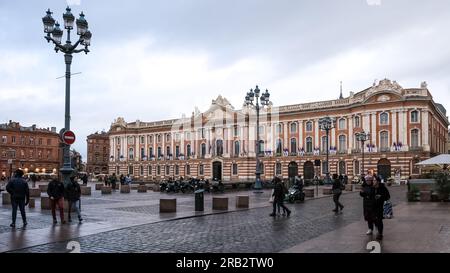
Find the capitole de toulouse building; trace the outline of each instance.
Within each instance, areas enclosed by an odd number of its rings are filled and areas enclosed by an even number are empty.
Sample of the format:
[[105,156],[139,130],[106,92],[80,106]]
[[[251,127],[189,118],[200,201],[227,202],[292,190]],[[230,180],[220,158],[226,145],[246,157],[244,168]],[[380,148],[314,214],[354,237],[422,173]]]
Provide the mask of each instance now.
[[[387,177],[399,173],[404,177],[418,175],[420,171],[414,164],[439,153],[446,153],[449,121],[444,106],[434,102],[425,82],[418,88],[403,88],[396,82],[385,79],[358,93],[351,92],[349,97],[334,100],[290,105],[275,107],[271,106],[260,113],[260,157],[262,173],[261,178],[267,180],[276,175],[286,178],[299,174],[309,180],[316,174],[323,176],[326,168],[326,133],[319,128],[318,119],[328,116],[336,119],[335,128],[330,131],[329,155],[330,173],[347,174],[351,179],[362,171],[362,149],[364,149],[364,170],[371,169]],[[138,180],[159,180],[175,177],[217,178],[226,181],[251,181],[255,178],[256,154],[256,115],[254,109],[246,106],[237,110],[224,98],[219,95],[207,111],[201,113],[197,110],[189,117],[153,122],[125,122],[123,118],[116,119],[112,124],[109,132],[110,144],[109,173],[124,174],[130,173]],[[371,137],[363,147],[354,135],[363,131],[370,133]]]

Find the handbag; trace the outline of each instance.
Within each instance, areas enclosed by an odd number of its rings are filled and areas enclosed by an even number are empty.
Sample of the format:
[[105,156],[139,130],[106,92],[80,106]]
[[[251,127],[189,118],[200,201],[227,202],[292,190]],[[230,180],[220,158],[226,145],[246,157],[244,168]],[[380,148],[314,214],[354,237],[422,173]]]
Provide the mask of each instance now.
[[272,203],[274,202],[274,194],[273,196],[274,192],[274,189],[272,189],[270,199],[269,197],[269,202]]
[[392,203],[388,200],[384,202],[383,209],[383,218],[388,219],[389,219],[393,218],[393,208]]

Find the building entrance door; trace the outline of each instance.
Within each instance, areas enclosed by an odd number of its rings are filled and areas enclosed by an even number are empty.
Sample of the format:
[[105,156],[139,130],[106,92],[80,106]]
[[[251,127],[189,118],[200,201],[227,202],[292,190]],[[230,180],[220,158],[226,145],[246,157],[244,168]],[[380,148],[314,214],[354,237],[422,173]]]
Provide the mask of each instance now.
[[212,178],[218,180],[222,180],[222,163],[220,161],[217,161],[213,162],[213,173]]

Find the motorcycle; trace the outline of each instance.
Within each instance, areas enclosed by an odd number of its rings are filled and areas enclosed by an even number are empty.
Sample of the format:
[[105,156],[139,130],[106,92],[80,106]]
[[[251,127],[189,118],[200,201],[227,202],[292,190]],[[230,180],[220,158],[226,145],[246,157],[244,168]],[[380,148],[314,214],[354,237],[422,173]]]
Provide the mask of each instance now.
[[224,191],[224,186],[222,182],[220,181],[215,180],[214,182],[213,180],[212,187],[212,192],[219,192],[223,193]]
[[188,192],[192,192],[194,191],[194,187],[188,182],[184,181],[181,181],[180,185],[180,189],[182,193]]
[[162,192],[166,191],[167,187],[167,182],[166,181],[162,181],[160,184],[160,192]]
[[287,194],[286,193],[286,198],[290,203],[294,203],[296,201],[304,202],[305,198],[305,194],[303,191],[303,189],[300,189],[297,185],[293,185],[295,186],[290,187]]

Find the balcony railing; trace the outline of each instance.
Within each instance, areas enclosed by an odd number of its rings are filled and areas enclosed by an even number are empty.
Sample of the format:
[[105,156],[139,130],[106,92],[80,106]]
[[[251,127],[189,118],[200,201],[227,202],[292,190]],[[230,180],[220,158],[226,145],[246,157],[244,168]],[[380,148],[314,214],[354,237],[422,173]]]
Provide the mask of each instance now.
[[390,152],[390,147],[380,147],[379,151],[382,152]]
[[411,151],[419,152],[420,150],[420,152],[423,151],[423,147],[419,146],[413,146],[415,147],[412,146],[408,149]]
[[361,149],[359,148],[355,148],[357,149],[352,149],[352,153],[361,153]]

